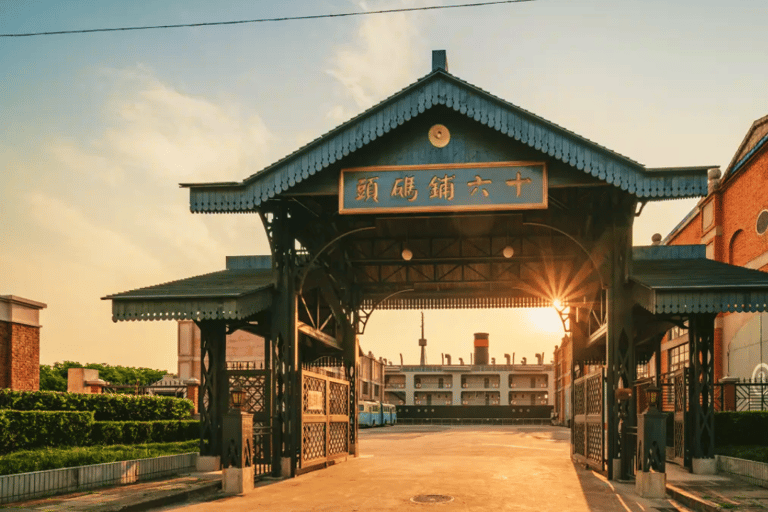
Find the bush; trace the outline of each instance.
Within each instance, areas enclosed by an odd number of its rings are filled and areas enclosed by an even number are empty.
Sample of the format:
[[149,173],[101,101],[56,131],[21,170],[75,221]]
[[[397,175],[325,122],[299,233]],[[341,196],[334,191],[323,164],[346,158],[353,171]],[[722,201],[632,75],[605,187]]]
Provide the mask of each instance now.
[[757,445],[768,446],[768,411],[746,411],[744,412],[719,412],[715,413],[715,432],[716,446],[741,445]]
[[5,454],[12,451],[25,450],[43,447],[88,445],[94,418],[93,412],[10,411],[6,410],[0,410],[0,454]]
[[149,443],[175,442],[199,439],[200,431],[200,422],[195,420],[168,420],[164,421],[140,422],[93,422],[90,439],[91,444],[104,445]]
[[47,391],[14,391],[7,389],[0,389],[0,409],[10,409],[22,411],[93,411],[97,421],[148,421],[185,419],[189,417],[194,404],[188,399],[143,395],[82,394]]
[[717,454],[732,457],[754,461],[765,463],[768,463],[768,446],[763,446],[748,445],[744,446],[718,446],[715,450]]
[[66,448],[51,448],[21,451],[8,455],[0,456],[0,475],[2,475],[88,465],[147,458],[193,452],[198,452],[198,441],[187,441],[172,443],[160,443],[130,446],[121,445]]

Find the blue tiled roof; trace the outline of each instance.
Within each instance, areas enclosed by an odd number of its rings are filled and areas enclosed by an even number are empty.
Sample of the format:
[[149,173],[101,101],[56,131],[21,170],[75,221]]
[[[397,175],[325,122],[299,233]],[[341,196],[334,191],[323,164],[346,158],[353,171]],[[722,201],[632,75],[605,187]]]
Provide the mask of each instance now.
[[441,69],[437,69],[401,91],[268,167],[241,182],[181,184],[190,189],[190,207],[193,212],[234,212],[253,211],[262,203],[284,192],[437,105],[442,105],[533,148],[576,169],[644,199],[663,199],[704,196],[707,190],[706,167],[663,169],[647,169],[642,165],[461,80]]

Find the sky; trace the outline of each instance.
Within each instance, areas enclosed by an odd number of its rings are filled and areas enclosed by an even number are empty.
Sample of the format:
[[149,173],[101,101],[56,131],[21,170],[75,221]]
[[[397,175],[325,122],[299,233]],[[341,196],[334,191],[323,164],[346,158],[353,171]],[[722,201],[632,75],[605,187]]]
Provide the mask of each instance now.
[[[0,38],[0,295],[16,295],[48,304],[41,314],[41,363],[69,360],[176,370],[176,327],[174,322],[111,322],[111,304],[101,296],[223,269],[226,255],[269,253],[263,229],[256,215],[192,215],[187,192],[179,182],[240,181],[427,74],[431,69],[431,50],[446,49],[451,74],[649,167],[712,165],[725,169],[753,121],[767,114],[768,48],[760,38],[768,18],[768,1],[744,0],[734,3],[706,0],[541,0],[505,5],[287,22],[33,37]],[[66,1],[0,0],[0,34],[45,31],[190,23],[351,12],[450,4],[440,0],[296,1],[96,0]],[[513,353],[530,361],[541,351],[549,361],[564,332],[553,310],[425,311],[428,362],[438,363],[442,352],[469,359],[473,332],[490,332],[490,357]],[[361,340],[362,349],[394,361],[418,362],[419,311],[374,313]],[[648,244],[653,233],[667,234],[696,203],[695,199],[650,203],[635,221],[634,244]]]

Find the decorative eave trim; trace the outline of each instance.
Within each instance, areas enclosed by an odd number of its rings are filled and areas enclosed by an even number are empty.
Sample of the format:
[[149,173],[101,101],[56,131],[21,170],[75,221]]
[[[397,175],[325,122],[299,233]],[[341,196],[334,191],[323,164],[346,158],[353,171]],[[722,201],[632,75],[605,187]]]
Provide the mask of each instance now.
[[636,303],[648,311],[658,314],[689,314],[737,312],[759,312],[768,311],[768,291],[744,291],[734,290],[712,291],[666,290],[652,289],[635,281],[634,291],[634,298]]
[[258,206],[363,147],[437,105],[443,105],[562,162],[641,198],[652,200],[704,196],[707,191],[706,167],[647,170],[640,164],[613,152],[466,83],[441,70],[436,70],[414,84],[281,160],[239,183],[205,183],[180,185],[190,189],[190,210],[195,213],[228,213],[254,211]]
[[272,289],[265,289],[255,293],[235,298],[187,299],[180,298],[174,299],[112,299],[113,321],[196,320],[242,320],[271,307],[272,303]]

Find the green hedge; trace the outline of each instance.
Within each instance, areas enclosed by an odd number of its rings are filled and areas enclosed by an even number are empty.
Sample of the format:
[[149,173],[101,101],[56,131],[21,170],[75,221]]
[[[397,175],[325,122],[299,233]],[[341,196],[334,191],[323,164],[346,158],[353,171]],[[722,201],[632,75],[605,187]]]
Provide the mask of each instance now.
[[90,439],[91,444],[99,445],[157,443],[185,441],[199,439],[200,433],[200,422],[195,420],[167,420],[163,421],[141,422],[136,421],[120,422],[95,422],[92,427]]
[[0,410],[0,454],[46,447],[135,444],[178,442],[199,439],[200,422],[196,420],[128,421],[122,422],[94,422],[93,412],[61,411],[18,411]]
[[0,456],[0,475],[4,475],[104,463],[147,458],[185,453],[198,452],[198,441],[186,441],[174,443],[161,443],[127,446],[123,445],[63,448],[51,448],[21,451],[8,455]]
[[742,445],[737,446],[719,446],[715,449],[716,454],[742,459],[765,463],[768,463],[768,446]]
[[18,450],[58,446],[76,446],[89,444],[90,437],[94,416],[92,412],[59,411],[55,412],[43,411],[18,411],[0,410],[0,455]]
[[717,446],[740,445],[757,445],[768,446],[768,411],[746,411],[744,412],[719,412],[715,413],[715,438]]
[[23,411],[93,411],[96,421],[149,421],[186,419],[190,417],[194,405],[189,399],[143,395],[86,394],[45,391],[14,391],[7,389],[0,389],[0,409],[9,409]]

